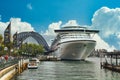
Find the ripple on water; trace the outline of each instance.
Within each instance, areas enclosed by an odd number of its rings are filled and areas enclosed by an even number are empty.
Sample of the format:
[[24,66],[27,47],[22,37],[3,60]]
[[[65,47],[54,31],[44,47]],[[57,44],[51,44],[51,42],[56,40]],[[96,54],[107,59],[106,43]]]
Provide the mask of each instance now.
[[56,62],[49,61],[45,61],[44,63],[44,61],[40,63],[38,69],[29,69],[25,70],[22,74],[17,77],[18,78],[13,80],[119,80],[120,78],[120,74],[116,73],[112,73],[111,71],[103,69],[100,69],[99,60],[98,58],[90,58],[88,59],[86,60],[88,61],[54,61]]

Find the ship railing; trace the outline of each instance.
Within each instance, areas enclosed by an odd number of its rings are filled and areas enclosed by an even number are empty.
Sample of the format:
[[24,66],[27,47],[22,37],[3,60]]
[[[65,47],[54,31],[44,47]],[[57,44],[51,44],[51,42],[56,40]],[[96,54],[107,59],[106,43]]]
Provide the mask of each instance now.
[[61,39],[67,39],[65,38],[72,39],[70,38],[81,39],[85,39],[90,38],[91,40],[91,37],[85,36],[87,37],[83,36],[63,36],[65,37],[61,37]]
[[86,38],[63,38],[65,39],[61,39],[60,42],[70,41],[75,40],[92,40],[94,39]]

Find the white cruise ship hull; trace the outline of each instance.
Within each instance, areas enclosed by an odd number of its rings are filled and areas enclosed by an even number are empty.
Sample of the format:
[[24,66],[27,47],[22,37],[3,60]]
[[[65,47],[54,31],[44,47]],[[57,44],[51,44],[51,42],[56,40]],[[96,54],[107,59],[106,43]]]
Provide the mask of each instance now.
[[96,43],[96,41],[92,40],[73,40],[75,41],[71,41],[63,42],[58,44],[57,48],[53,54],[62,60],[83,60],[89,56],[94,50]]

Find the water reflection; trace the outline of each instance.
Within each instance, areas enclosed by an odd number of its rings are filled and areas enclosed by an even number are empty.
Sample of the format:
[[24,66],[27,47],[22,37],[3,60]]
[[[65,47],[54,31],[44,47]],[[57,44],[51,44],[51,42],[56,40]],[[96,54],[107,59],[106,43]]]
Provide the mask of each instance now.
[[34,70],[32,69],[28,69],[25,71],[15,79],[13,80],[119,80],[120,78],[120,73],[112,72],[108,70],[104,69],[100,69],[100,67],[99,63],[100,63],[98,58],[91,58],[87,59],[87,61],[58,61],[54,62],[50,61],[42,62],[40,63],[38,69]]

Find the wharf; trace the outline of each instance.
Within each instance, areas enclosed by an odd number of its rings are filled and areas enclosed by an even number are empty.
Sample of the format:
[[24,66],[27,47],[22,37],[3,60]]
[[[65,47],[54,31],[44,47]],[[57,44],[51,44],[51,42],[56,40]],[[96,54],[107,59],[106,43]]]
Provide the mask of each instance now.
[[[100,64],[101,64],[101,68],[103,68],[108,69],[113,71],[118,72],[120,73],[120,61],[119,63],[120,59],[120,52],[106,52],[108,53],[104,54],[105,62],[102,62],[102,58]],[[109,58],[110,58],[110,62],[106,59]]]
[[5,68],[6,69],[1,70],[0,73],[0,80],[10,80],[15,76],[21,73],[26,69],[27,69],[28,60],[26,59],[27,60],[20,59],[22,60],[18,61],[19,62],[15,64]]
[[[19,62],[11,66],[7,67],[4,69],[0,71],[0,80],[9,80],[13,78],[13,77],[18,75],[22,73],[23,71],[27,69],[27,64],[28,66],[29,59],[22,59],[18,61]],[[60,59],[54,56],[42,56],[38,58],[40,61],[60,61]]]
[[103,64],[102,67],[116,72],[120,72],[120,66],[113,65],[109,64]]
[[38,59],[41,61],[60,61],[60,59],[55,56],[40,56]]

